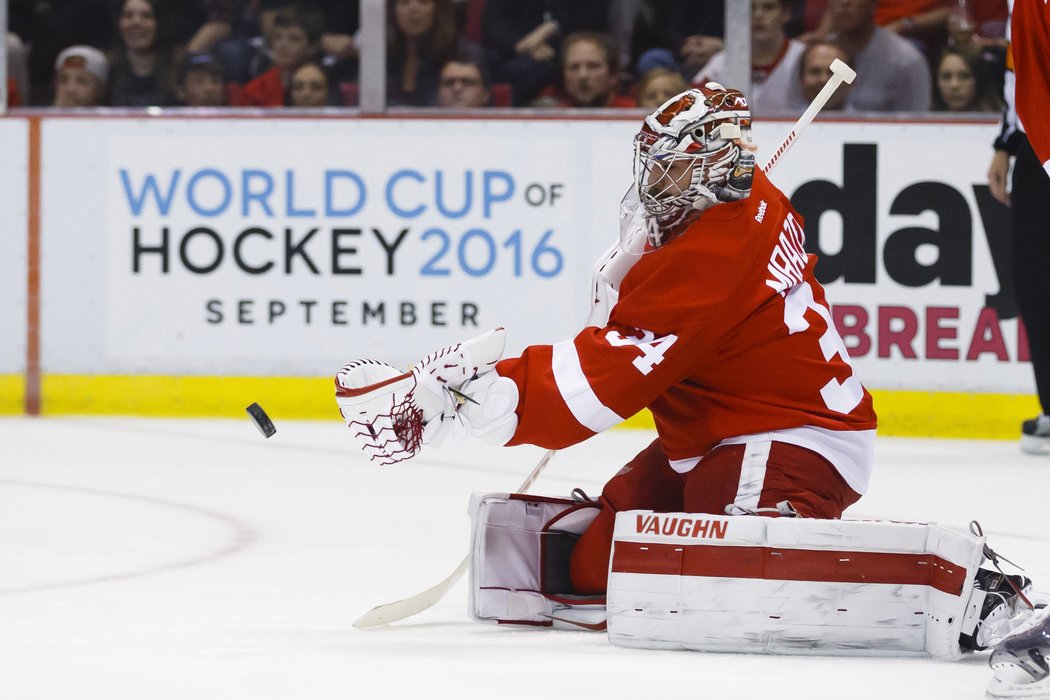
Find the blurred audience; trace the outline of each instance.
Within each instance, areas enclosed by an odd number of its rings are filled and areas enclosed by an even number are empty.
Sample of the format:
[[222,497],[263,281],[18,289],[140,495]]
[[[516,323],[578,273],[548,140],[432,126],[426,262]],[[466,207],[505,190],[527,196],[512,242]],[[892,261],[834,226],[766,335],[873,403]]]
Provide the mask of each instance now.
[[272,28],[268,34],[268,42],[272,54],[273,66],[246,84],[236,101],[239,106],[276,107],[286,105],[286,92],[290,83],[291,73],[302,64],[317,57],[324,26],[324,17],[320,9],[310,4],[298,3],[282,9],[274,15]]
[[23,102],[32,105],[49,105],[53,102],[54,72],[55,60],[61,51],[72,45],[88,45],[107,52],[117,41],[117,23],[114,17],[114,0],[48,0],[44,2],[31,2],[27,0],[13,0],[8,3],[10,29],[21,38],[28,51],[28,64],[29,90],[22,93]]
[[7,104],[8,107],[17,107],[22,105],[22,99],[19,93],[17,85],[13,78],[6,78]]
[[633,69],[635,75],[643,75],[655,67],[669,68],[689,79],[705,66],[713,55],[724,48],[724,0],[613,0],[614,25],[611,30],[617,42],[630,61],[624,65]]
[[831,31],[829,36],[855,57],[852,67],[858,72],[847,102],[851,108],[861,111],[928,111],[931,100],[931,81],[929,67],[921,52],[908,42],[892,32],[877,26],[875,22],[876,0],[829,0],[828,9]]
[[170,19],[167,13],[170,8],[163,0],[124,0],[121,5],[117,26],[121,44],[113,53],[110,60],[109,77],[110,104],[114,106],[159,106],[171,104],[175,94],[175,76],[179,53],[170,36]]
[[[752,111],[763,115],[787,112],[790,106],[799,101],[798,65],[800,57],[805,47],[803,43],[786,37],[785,26],[791,16],[787,0],[751,0],[751,42],[752,84],[748,99]],[[693,84],[702,84],[711,81],[725,84],[726,54],[724,50],[715,54],[703,69],[692,77]]]
[[[1006,0],[966,0],[965,7],[957,7],[949,18],[948,27],[949,33],[948,44],[975,43],[985,50],[990,50],[1004,54],[1008,44],[1005,37],[1008,17],[1008,8]],[[1000,65],[997,70],[1004,70],[1006,66]]]
[[482,62],[465,55],[453,57],[442,66],[439,79],[438,100],[439,106],[447,108],[479,108],[488,105],[490,101],[489,82]]
[[878,25],[910,41],[927,56],[933,55],[946,39],[949,19],[958,4],[957,0],[879,0],[875,13],[875,20]]
[[23,99],[28,99],[30,87],[28,69],[28,48],[18,35],[8,31],[6,39],[7,43],[6,59],[7,63],[7,76],[13,84],[9,87],[9,104],[16,106],[10,96],[14,95],[18,97],[20,104]]
[[388,4],[387,99],[389,104],[395,106],[432,106],[437,104],[440,67],[455,53],[466,50],[466,40],[458,37],[455,10],[452,0],[390,0]]
[[290,107],[325,107],[334,104],[329,78],[325,70],[321,64],[315,61],[310,61],[300,65],[291,72],[286,104]]
[[[830,40],[815,39],[807,43],[799,60],[798,71],[799,91],[796,102],[789,104],[793,111],[800,112],[808,106],[832,76],[831,65],[836,58],[852,66],[852,58],[841,46]],[[825,104],[821,111],[849,111],[847,102],[852,86],[843,82]]]
[[482,46],[496,82],[510,83],[516,106],[530,104],[543,89],[557,82],[559,73],[558,54],[557,49],[567,35],[580,31],[606,32],[609,22],[609,0],[485,0],[482,25]]
[[969,112],[999,112],[1002,107],[1002,102],[993,83],[987,66],[976,49],[972,48],[962,49],[950,48],[943,51],[937,63],[934,75],[933,110],[938,111]]
[[[387,102],[392,106],[472,108],[506,104],[575,108],[657,106],[686,83],[725,82],[724,0],[387,0]],[[359,0],[16,0],[11,8],[8,62],[12,97],[34,95],[33,105],[57,98],[55,59],[65,47],[93,47],[109,55],[108,104],[119,106],[185,104],[275,106],[317,103],[313,88],[325,81],[323,104],[357,105],[359,61]],[[1005,58],[1005,0],[752,0],[752,109],[761,114],[796,112],[825,82],[831,57],[851,56],[859,77],[852,89],[842,88],[828,108],[865,111],[991,110]],[[293,71],[308,63],[316,64],[303,71],[302,95],[292,98]],[[98,21],[115,2],[120,4],[116,23]],[[985,89],[985,76],[991,75],[992,90]],[[40,75],[41,61],[47,61],[47,74]]]
[[629,97],[618,93],[619,79],[617,53],[612,38],[608,35],[587,31],[580,31],[567,36],[561,47],[562,61],[562,89],[546,89],[532,105],[536,106],[581,107],[585,108],[602,107],[635,107],[635,101]]
[[73,107],[93,107],[103,105],[109,70],[105,55],[99,50],[89,46],[78,45],[69,47],[62,51],[56,59],[54,79],[55,90],[53,106],[66,108]]
[[176,97],[180,106],[195,107],[219,107],[227,104],[222,66],[211,53],[188,53],[182,60],[177,74]]
[[638,107],[644,108],[650,111],[662,105],[672,97],[687,89],[689,85],[680,74],[667,68],[655,68],[643,75],[636,87],[636,103]]
[[[293,7],[297,0],[230,0],[233,5],[227,13],[217,12],[189,43],[192,51],[211,51],[222,64],[225,80],[242,86],[273,66],[270,40],[275,16],[280,10]],[[223,0],[215,0],[220,7],[226,4]]]

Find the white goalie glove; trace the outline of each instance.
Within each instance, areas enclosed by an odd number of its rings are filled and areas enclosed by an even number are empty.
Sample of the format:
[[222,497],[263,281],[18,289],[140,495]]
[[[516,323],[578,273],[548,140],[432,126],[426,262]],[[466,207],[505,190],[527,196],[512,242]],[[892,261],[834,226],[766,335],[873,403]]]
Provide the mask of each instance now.
[[512,380],[498,376],[494,369],[505,348],[505,330],[498,328],[473,339],[435,351],[416,364],[410,372],[401,372],[388,364],[373,360],[358,360],[345,365],[336,376],[336,400],[344,419],[363,451],[381,465],[392,464],[414,457],[424,445],[440,446],[457,444],[469,435],[494,445],[502,445],[509,441],[517,426],[518,389]]

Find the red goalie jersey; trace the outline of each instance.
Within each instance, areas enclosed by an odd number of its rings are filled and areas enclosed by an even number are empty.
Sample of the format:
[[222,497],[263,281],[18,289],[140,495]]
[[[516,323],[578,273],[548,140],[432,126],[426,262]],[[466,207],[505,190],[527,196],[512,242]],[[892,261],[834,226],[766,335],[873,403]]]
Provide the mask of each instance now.
[[1050,4],[1045,0],[1015,0],[1012,7],[1011,56],[1016,78],[1016,111],[1033,147],[1045,169],[1050,173],[1050,121],[1045,114],[1050,101]]
[[580,442],[648,406],[653,413],[662,449],[676,470],[684,473],[717,444],[774,431],[778,439],[807,447],[828,458],[857,493],[865,492],[871,460],[858,455],[856,445],[873,441],[876,419],[870,396],[853,373],[845,347],[832,322],[823,291],[812,272],[817,258],[804,253],[803,222],[786,197],[756,168],[750,198],[710,208],[676,240],[641,257],[622,282],[619,299],[605,328],[588,327],[573,339],[550,346],[531,346],[520,357],[499,362],[497,372],[516,381],[520,394],[517,431],[510,443],[559,448]]

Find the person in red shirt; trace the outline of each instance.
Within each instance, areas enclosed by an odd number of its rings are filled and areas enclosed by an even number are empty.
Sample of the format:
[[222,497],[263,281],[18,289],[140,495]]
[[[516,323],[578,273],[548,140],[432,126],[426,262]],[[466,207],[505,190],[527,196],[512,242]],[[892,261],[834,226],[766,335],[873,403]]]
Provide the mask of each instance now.
[[306,62],[318,53],[325,24],[324,17],[320,9],[306,4],[297,4],[281,10],[275,17],[273,30],[269,38],[273,53],[273,66],[246,84],[236,100],[236,106],[277,107],[284,106],[291,74],[297,67]]
[[21,106],[21,98],[14,79],[12,78],[7,78],[6,88],[7,100],[7,105],[10,107],[14,107]]
[[[554,345],[529,346],[519,357],[486,364],[468,342],[429,355],[408,374],[353,362],[336,376],[337,403],[365,450],[393,462],[415,454],[410,406],[419,411],[422,444],[442,445],[466,434],[503,445],[532,444],[557,450],[578,443],[648,407],[656,421],[657,438],[604,485],[600,513],[576,544],[571,557],[571,581],[575,593],[592,595],[604,592],[615,512],[643,508],[663,512],[788,514],[835,519],[865,492],[872,468],[876,418],[871,397],[856,377],[814,272],[816,257],[805,252],[804,222],[785,195],[754,164],[750,111],[742,93],[710,83],[677,95],[649,115],[635,139],[635,182],[623,204],[622,250],[634,262],[619,284],[618,297],[606,318],[598,313],[577,336]],[[397,416],[384,424],[367,417],[382,412]]]

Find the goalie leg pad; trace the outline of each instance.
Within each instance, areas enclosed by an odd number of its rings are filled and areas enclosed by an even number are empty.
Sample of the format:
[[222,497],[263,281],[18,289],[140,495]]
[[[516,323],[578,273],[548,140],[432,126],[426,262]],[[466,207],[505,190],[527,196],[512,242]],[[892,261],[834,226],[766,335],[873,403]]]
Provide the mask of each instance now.
[[474,494],[469,505],[472,522],[469,612],[474,620],[486,623],[601,630],[605,628],[605,596],[576,595],[569,579],[569,562],[576,540],[601,510],[596,503],[518,494]]
[[951,531],[934,524],[780,518],[630,511],[617,514],[608,588],[608,629],[611,642],[624,646],[757,653],[850,655],[926,655],[946,659],[962,657],[958,639],[969,622],[975,573],[982,558],[984,538]]

